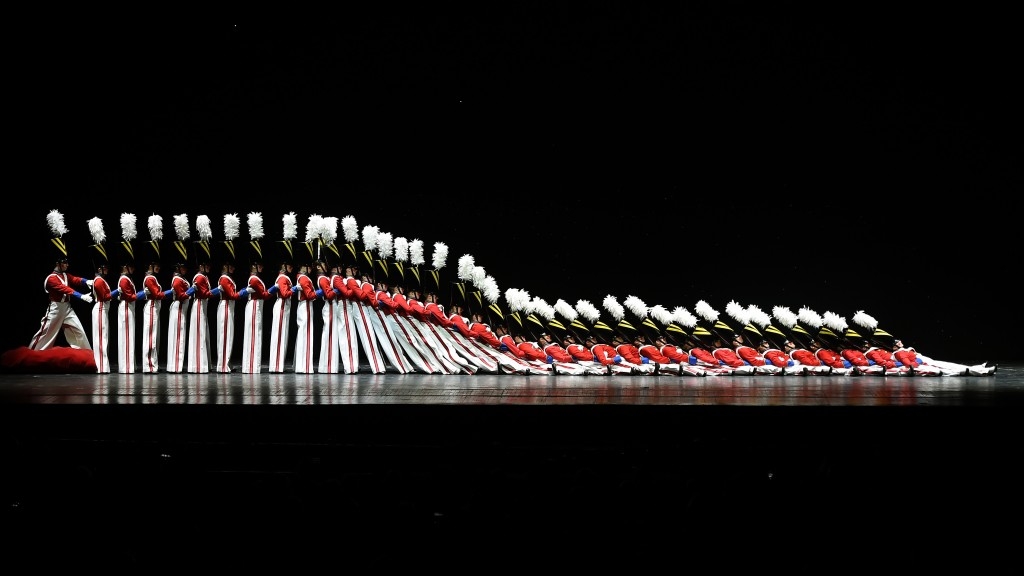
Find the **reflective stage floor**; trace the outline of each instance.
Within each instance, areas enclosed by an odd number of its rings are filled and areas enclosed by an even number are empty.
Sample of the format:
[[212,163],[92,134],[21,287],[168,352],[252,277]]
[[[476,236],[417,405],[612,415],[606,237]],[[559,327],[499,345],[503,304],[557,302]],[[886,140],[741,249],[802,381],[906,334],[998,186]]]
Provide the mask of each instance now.
[[[269,374],[46,375],[0,374],[4,519],[12,566],[24,554],[40,569],[51,563],[77,565],[80,558],[113,546],[121,563],[141,567],[182,564],[204,552],[228,565],[286,566],[390,543],[397,547],[417,543],[440,550],[453,545],[502,553],[512,561],[546,556],[580,560],[571,538],[585,539],[588,559],[632,558],[634,568],[659,558],[715,555],[715,565],[821,569],[860,563],[877,568],[963,562],[978,569],[1005,559],[1018,544],[1022,496],[1024,366],[1012,365],[990,377],[890,378],[866,377],[476,376]],[[481,571],[497,570],[494,559]]]

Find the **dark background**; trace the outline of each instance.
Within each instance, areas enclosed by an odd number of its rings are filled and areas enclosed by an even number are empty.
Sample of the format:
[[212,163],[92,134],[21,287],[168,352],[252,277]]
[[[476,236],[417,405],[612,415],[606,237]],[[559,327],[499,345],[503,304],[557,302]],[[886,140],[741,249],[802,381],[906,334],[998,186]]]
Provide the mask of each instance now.
[[[426,243],[445,242],[450,248],[445,274],[454,280],[458,257],[468,253],[505,289],[516,286],[553,303],[631,296],[672,309],[705,299],[723,314],[727,302],[831,311],[848,318],[865,309],[883,327],[932,357],[968,363],[1022,361],[1016,335],[1022,319],[1015,267],[1019,247],[1020,136],[1019,37],[1011,33],[1009,15],[993,11],[951,12],[729,3],[661,10],[601,4],[578,10],[538,5],[439,12],[350,10],[298,20],[237,17],[148,18],[25,14],[12,22],[7,80],[9,186],[7,211],[15,288],[1,349],[27,345],[47,304],[40,285],[51,266],[46,212],[58,208],[66,217],[74,273],[92,277],[87,220],[98,215],[116,242],[121,212],[137,214],[141,239],[150,213],[163,215],[165,238],[172,237],[174,215],[209,216],[217,240],[225,213],[252,213],[263,213],[268,240],[281,235],[281,215],[295,211],[303,234],[308,215],[355,216],[359,224]],[[88,328],[88,305],[75,307]]]

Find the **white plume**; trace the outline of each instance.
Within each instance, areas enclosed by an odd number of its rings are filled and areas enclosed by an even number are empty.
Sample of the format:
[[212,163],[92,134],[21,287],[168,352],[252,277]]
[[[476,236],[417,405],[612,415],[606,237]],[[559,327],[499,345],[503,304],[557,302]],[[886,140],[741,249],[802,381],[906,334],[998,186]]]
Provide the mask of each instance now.
[[206,215],[198,215],[196,221],[196,226],[197,232],[201,240],[207,242],[211,240],[212,236],[211,219]]
[[432,256],[432,264],[434,269],[437,270],[441,269],[446,263],[448,255],[448,246],[442,242],[434,242],[434,250]]
[[697,317],[684,307],[677,307],[673,309],[672,317],[674,321],[681,326],[691,329],[697,325],[698,321]]
[[63,214],[57,210],[51,210],[46,217],[47,223],[52,233],[59,237],[69,231],[65,224]]
[[801,307],[798,313],[798,319],[801,324],[815,329],[819,328],[823,323],[823,319],[818,313],[807,307]]
[[863,311],[858,311],[852,316],[852,321],[858,325],[867,328],[873,332],[877,327],[877,320]]
[[600,312],[589,300],[581,299],[576,302],[575,308],[579,314],[581,316],[590,323],[596,322],[600,316]]
[[624,306],[639,318],[644,318],[647,316],[648,308],[645,302],[644,302],[638,297],[629,294],[623,301]]
[[713,308],[710,304],[703,300],[699,300],[695,306],[696,315],[708,322],[716,322],[719,317],[719,312]]
[[474,284],[479,287],[485,299],[490,303],[495,303],[500,296],[500,291],[494,278],[490,276],[487,276],[480,281],[474,280]]
[[771,322],[771,317],[759,307],[753,304],[749,304],[747,309],[747,313],[750,320],[762,329],[767,327]]
[[101,218],[95,217],[88,220],[88,227],[93,240],[94,244],[100,244],[105,243],[106,237]]
[[457,277],[461,280],[468,281],[470,279],[474,265],[474,257],[469,254],[464,254],[458,259],[457,268]]
[[615,321],[620,321],[624,318],[625,312],[624,308],[613,295],[606,295],[603,301],[603,306],[611,315]]
[[225,214],[223,218],[225,239],[231,241],[237,238],[240,232],[240,219],[236,213],[228,213],[230,214]]
[[840,334],[845,331],[847,327],[847,323],[845,319],[837,314],[829,311],[823,312],[823,321],[826,326],[838,334]]
[[249,232],[250,240],[258,240],[264,237],[263,218],[261,212],[251,212],[247,214],[247,225]]
[[177,239],[183,241],[188,240],[190,235],[188,216],[184,213],[174,216],[174,226]]
[[150,215],[148,218],[147,224],[150,235],[150,239],[156,241],[162,240],[163,235],[162,228],[162,217],[159,215]]
[[404,237],[397,237],[394,241],[394,257],[397,262],[406,262],[409,257],[409,241]]
[[423,241],[419,239],[414,239],[410,242],[409,247],[410,263],[414,266],[418,266],[424,264],[425,260],[424,253]]
[[384,259],[392,257],[394,250],[394,241],[391,232],[380,232],[377,237],[377,247],[379,256]]
[[481,266],[474,266],[471,272],[470,277],[470,281],[479,288],[480,284],[487,275],[485,269]]
[[344,238],[347,244],[357,241],[359,238],[358,228],[356,220],[354,216],[348,215],[342,218],[341,223]]
[[510,311],[515,312],[526,310],[531,298],[528,292],[524,290],[516,288],[508,288],[505,293],[505,297],[510,309]]
[[322,221],[323,225],[322,229],[321,238],[324,244],[329,245],[334,243],[338,236],[337,232],[338,230],[338,221],[337,217],[323,217]]
[[312,242],[320,239],[324,229],[323,217],[318,214],[313,214],[308,217],[306,228],[305,242]]
[[531,300],[530,307],[531,311],[541,316],[546,320],[551,320],[554,316],[554,308],[541,297],[536,296]]
[[283,230],[283,239],[290,240],[297,238],[297,218],[295,212],[290,212],[282,216]]
[[749,317],[745,308],[733,299],[725,306],[726,313],[738,323],[741,327],[746,325],[749,321]]
[[788,307],[780,306],[775,306],[773,309],[773,315],[779,322],[781,324],[788,329],[793,328],[797,323],[797,316]]
[[565,318],[571,321],[575,320],[578,314],[575,309],[563,299],[558,299],[554,305],[554,310]]
[[379,227],[372,225],[365,225],[362,230],[362,242],[365,250],[372,251],[377,248],[377,238],[379,231]]
[[120,221],[123,239],[130,241],[137,237],[137,230],[136,225],[137,219],[135,214],[127,213],[122,213],[120,217]]
[[665,307],[656,304],[650,307],[649,310],[650,317],[654,319],[657,322],[663,325],[667,325],[672,323],[672,315]]

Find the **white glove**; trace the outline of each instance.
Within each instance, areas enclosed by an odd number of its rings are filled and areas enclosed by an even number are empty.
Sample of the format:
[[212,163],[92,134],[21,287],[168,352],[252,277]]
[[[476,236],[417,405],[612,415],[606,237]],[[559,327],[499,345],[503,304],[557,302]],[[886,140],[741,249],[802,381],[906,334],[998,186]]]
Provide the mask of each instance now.
[[93,287],[94,281],[90,279],[87,279],[86,282],[87,286],[91,288]]
[[92,303],[95,299],[89,294],[83,294],[80,299],[88,303]]
[[151,293],[148,287],[144,287],[144,292],[147,297],[148,298],[151,294]]
[[248,287],[248,286],[243,290],[248,294],[252,294],[256,291],[251,287]]

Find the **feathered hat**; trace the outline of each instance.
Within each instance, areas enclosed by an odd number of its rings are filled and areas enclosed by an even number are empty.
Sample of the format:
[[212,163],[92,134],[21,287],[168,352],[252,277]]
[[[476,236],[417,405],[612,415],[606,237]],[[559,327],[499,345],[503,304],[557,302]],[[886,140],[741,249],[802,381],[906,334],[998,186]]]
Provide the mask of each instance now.
[[149,215],[147,222],[147,227],[150,235],[150,239],[146,244],[147,265],[152,264],[160,265],[162,263],[161,248],[161,242],[163,238],[163,226],[162,217],[158,215]]
[[248,248],[250,266],[263,264],[264,259],[262,241],[264,235],[263,220],[262,213],[258,212],[251,212],[247,214],[247,226],[249,234],[249,250]]
[[423,287],[425,292],[438,294],[441,286],[441,269],[446,265],[449,248],[444,242],[435,242],[433,246],[432,258],[431,262],[432,268],[426,271],[423,280]]
[[424,248],[424,242],[420,239],[414,239],[409,242],[409,265],[405,270],[406,281],[408,285],[419,290],[422,286],[422,272],[420,267],[425,263]]
[[652,343],[657,338],[662,335],[661,329],[655,321],[651,318],[650,309],[644,301],[638,297],[633,295],[629,295],[623,300],[623,304],[627,312],[627,317],[632,313],[631,325],[635,327],[637,332],[643,335],[648,342]]
[[706,346],[713,346],[716,339],[721,339],[727,344],[731,342],[734,329],[720,317],[720,313],[704,300],[700,300],[695,304],[694,311],[698,320],[698,325],[702,330],[698,332],[696,330],[691,334],[697,341]]
[[578,313],[577,320],[585,325],[588,331],[583,337],[584,341],[587,336],[592,336],[600,342],[605,343],[609,343],[612,337],[616,332],[613,327],[601,320],[600,315],[600,310],[592,303],[589,300],[581,299],[576,302],[574,308]]
[[108,266],[109,259],[105,245],[106,236],[101,218],[95,217],[88,220],[88,228],[94,244],[89,245],[92,257],[93,269],[98,270],[99,268]]
[[382,281],[386,283],[389,281],[390,261],[394,255],[394,239],[392,233],[380,231],[377,235],[376,257],[372,271],[372,277],[377,281]]
[[755,310],[760,311],[760,309],[753,305],[746,307],[741,306],[737,301],[733,300],[726,305],[726,313],[729,319],[727,322],[733,334],[741,334],[749,346],[756,347],[763,340],[764,336],[753,321],[753,315]]
[[790,308],[783,306],[776,306],[772,308],[772,316],[775,320],[771,325],[782,332],[783,338],[781,343],[778,342],[778,337],[771,339],[778,347],[782,348],[786,340],[792,341],[796,347],[807,348],[815,338],[813,332],[809,332],[804,326],[799,323],[797,314],[793,312]]
[[68,262],[68,248],[62,236],[69,231],[65,224],[63,214],[57,210],[51,210],[46,217],[48,227],[52,235],[50,242],[50,246],[53,251],[54,262]]
[[300,249],[302,256],[300,265],[316,268],[315,263],[321,261],[322,241],[323,236],[327,233],[326,224],[322,216],[318,214],[313,214],[308,217],[303,245]]
[[818,332],[818,338],[825,344],[831,348],[840,349],[852,347],[860,347],[855,342],[863,341],[863,337],[854,331],[850,334],[847,334],[848,325],[845,318],[831,311],[827,311],[822,314],[823,323]]
[[189,251],[188,253],[190,234],[189,223],[187,214],[183,213],[174,216],[173,222],[175,231],[176,238],[172,245],[175,265],[179,267],[187,266],[189,259]]
[[649,307],[648,313],[651,321],[655,323],[659,329],[659,335],[665,337],[668,342],[678,346],[683,344],[688,336],[688,332],[683,327],[678,324],[673,316],[673,312],[659,304]]
[[862,329],[871,345],[888,350],[893,350],[895,338],[888,332],[878,327],[878,323],[876,319],[862,310],[856,312],[851,319],[853,323]]
[[341,219],[340,225],[344,242],[340,248],[341,266],[347,266],[351,265],[358,266],[360,249],[358,245],[359,237],[359,230],[356,218],[350,214]]
[[211,220],[208,215],[200,215],[196,217],[196,228],[199,239],[195,244],[195,257],[197,265],[210,265],[212,261],[212,231]]
[[363,248],[359,255],[357,265],[360,271],[360,274],[372,279],[376,257],[375,254],[378,247],[378,243],[379,227],[372,225],[367,225],[362,227],[362,235],[361,239]]
[[394,241],[394,259],[391,263],[391,270],[388,274],[389,284],[396,286],[405,286],[406,281],[405,276],[406,268],[409,262],[409,252],[410,244],[408,239],[404,237],[397,237]]
[[294,265],[296,256],[295,253],[296,248],[295,241],[297,237],[297,218],[295,212],[290,212],[283,215],[282,220],[283,233],[282,234],[282,240],[277,243],[278,249],[278,257],[282,267],[286,265]]
[[506,327],[513,336],[518,335],[527,336],[525,320],[528,313],[528,309],[531,299],[530,294],[525,290],[517,288],[508,288],[504,294],[506,302],[508,306],[508,312],[502,315],[504,316]]
[[240,217],[235,213],[229,213],[224,215],[223,219],[224,229],[224,240],[219,244],[218,259],[222,265],[236,266],[238,262],[238,248],[235,242],[240,233]]
[[615,331],[612,335],[612,339],[617,335],[627,342],[632,342],[637,332],[637,328],[626,318],[626,309],[618,300],[614,295],[606,295],[602,302],[602,306],[609,314],[611,318],[611,324]]
[[337,217],[329,216],[322,217],[321,231],[319,241],[321,246],[319,260],[325,264],[325,271],[328,272],[333,268],[341,265],[341,252],[337,246],[338,230],[339,221]]
[[132,242],[137,238],[137,219],[135,214],[127,213],[122,213],[120,217],[121,233],[121,238],[119,256],[119,263],[123,266],[135,266],[136,256],[135,251],[135,247]]

